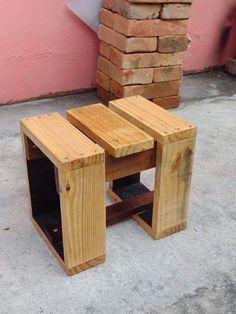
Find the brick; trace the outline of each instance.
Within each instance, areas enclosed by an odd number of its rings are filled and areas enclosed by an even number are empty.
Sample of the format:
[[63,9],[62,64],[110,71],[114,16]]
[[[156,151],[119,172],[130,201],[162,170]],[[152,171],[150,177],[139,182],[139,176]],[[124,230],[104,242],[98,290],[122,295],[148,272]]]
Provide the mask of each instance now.
[[120,50],[124,52],[130,53],[135,52],[152,52],[157,50],[157,38],[155,37],[146,38],[140,37],[138,38],[134,37],[128,38],[125,36],[103,25],[99,26],[98,36],[100,40],[115,47]]
[[112,47],[111,46],[110,53],[110,61],[114,64],[123,69],[142,68],[149,67],[147,68],[154,67],[178,65],[182,65],[184,57],[184,56],[183,52],[170,53],[166,54],[162,53],[137,53],[127,54],[123,53],[116,49]]
[[178,3],[180,4],[164,4],[162,7],[162,9],[160,15],[161,19],[189,19],[191,15],[191,5],[189,4],[182,4]]
[[183,73],[182,66],[171,66],[169,67],[163,67],[155,68],[154,71],[154,82],[164,82],[169,81],[180,80],[182,77]]
[[127,0],[132,3],[134,2],[135,3],[192,3],[192,0]]
[[96,82],[106,90],[109,91],[110,87],[110,77],[105,74],[101,71],[97,70],[96,73]]
[[171,96],[167,97],[159,97],[152,100],[153,102],[162,107],[166,109],[169,109],[177,107],[180,105],[180,96]]
[[110,90],[115,96],[119,98],[132,96],[136,95],[140,95],[148,99],[153,99],[158,97],[177,96],[179,93],[180,83],[182,82],[178,81],[164,82],[159,83],[155,83],[144,85],[122,86],[116,82],[112,80],[110,86]]
[[99,52],[100,54],[108,59],[110,59],[110,48],[111,46],[101,41],[100,40],[99,48]]
[[107,103],[112,100],[116,99],[118,97],[116,97],[110,92],[106,90],[98,84],[97,87],[97,95],[103,102]]
[[151,4],[143,3],[139,4],[135,3],[132,3],[126,0],[104,0],[103,3],[103,7],[111,10],[127,18],[132,19],[142,20],[143,19],[155,19],[159,17],[159,15],[161,8],[161,4]]
[[234,76],[236,76],[236,59],[231,58],[227,60],[226,65],[226,71],[230,74]]
[[188,46],[189,40],[187,36],[162,36],[164,37],[159,37],[158,44],[158,51],[163,53],[174,52],[184,51],[186,50]]
[[110,11],[103,8],[100,11],[100,23],[101,23],[111,28],[113,28],[114,24],[114,14]]
[[162,36],[171,35],[184,35],[187,33],[188,25],[188,20],[163,20],[159,19],[151,20],[131,20],[124,17],[118,14],[116,14],[114,18],[114,30],[125,35],[125,36],[142,37]]
[[105,73],[107,75],[122,86],[126,85],[137,84],[147,84],[152,83],[154,70],[149,68],[137,69],[125,69],[123,70],[119,68],[103,57],[99,56],[98,61],[98,69]]

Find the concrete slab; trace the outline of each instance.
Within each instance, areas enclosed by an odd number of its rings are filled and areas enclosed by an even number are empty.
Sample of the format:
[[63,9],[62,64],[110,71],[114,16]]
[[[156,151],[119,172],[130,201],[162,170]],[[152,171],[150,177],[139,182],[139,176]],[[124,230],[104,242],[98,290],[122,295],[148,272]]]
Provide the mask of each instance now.
[[[18,122],[20,118],[55,111],[64,113],[67,108],[97,102],[96,93],[89,93],[29,102],[15,105],[0,107],[0,176],[1,180],[0,203],[0,313],[132,313],[236,313],[236,147],[235,143],[236,125],[236,80],[219,71],[206,74],[185,77],[183,87],[183,103],[180,108],[173,111],[196,124],[199,128],[191,200],[189,223],[188,229],[159,241],[154,241],[132,220],[107,228],[107,263],[72,277],[68,278],[35,231],[28,218],[28,207]],[[143,176],[143,180],[150,186],[153,181],[153,172],[148,170]]]

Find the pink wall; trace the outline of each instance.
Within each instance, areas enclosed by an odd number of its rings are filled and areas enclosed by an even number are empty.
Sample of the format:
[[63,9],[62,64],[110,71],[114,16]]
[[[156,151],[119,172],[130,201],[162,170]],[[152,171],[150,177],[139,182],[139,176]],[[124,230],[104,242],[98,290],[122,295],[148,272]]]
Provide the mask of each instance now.
[[94,87],[95,85],[95,78],[96,58],[98,50],[97,36],[72,13],[66,7],[63,0],[16,0],[18,1],[0,0],[0,7],[0,104],[36,97],[47,94]]
[[[232,56],[236,56],[235,52],[236,44],[236,0],[193,0],[193,8],[189,34],[192,38],[192,42],[186,54],[185,63],[185,70],[190,71],[200,71],[210,67],[224,64],[227,57]],[[226,26],[232,26],[231,33],[228,40],[222,40],[222,35]]]
[[[0,104],[13,102],[19,100],[50,94],[95,87],[95,72],[98,47],[98,43],[96,35],[65,7],[64,0],[20,0],[14,1],[0,0],[0,19],[1,23],[0,32]],[[227,23],[228,13],[236,11],[233,7],[235,0],[194,0],[190,33],[193,41],[186,55],[185,70],[201,70],[207,67],[222,64],[225,55],[232,54],[229,43],[224,43],[224,50],[219,48],[222,32]],[[236,31],[231,37],[231,42],[235,40]]]

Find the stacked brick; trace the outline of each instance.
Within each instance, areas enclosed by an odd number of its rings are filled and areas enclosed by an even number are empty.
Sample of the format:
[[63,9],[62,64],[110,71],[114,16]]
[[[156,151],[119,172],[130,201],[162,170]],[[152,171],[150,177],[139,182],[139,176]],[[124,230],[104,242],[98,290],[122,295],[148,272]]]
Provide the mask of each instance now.
[[98,95],[102,100],[106,101],[117,98],[121,98],[139,94],[153,101],[162,107],[169,108],[178,106],[180,102],[179,91],[183,72],[182,68],[183,64],[184,52],[187,48],[188,44],[187,29],[188,31],[188,21],[190,17],[192,0],[103,0],[102,8],[100,12],[100,23],[98,35],[100,42],[100,53],[98,59],[96,78],[98,87]]

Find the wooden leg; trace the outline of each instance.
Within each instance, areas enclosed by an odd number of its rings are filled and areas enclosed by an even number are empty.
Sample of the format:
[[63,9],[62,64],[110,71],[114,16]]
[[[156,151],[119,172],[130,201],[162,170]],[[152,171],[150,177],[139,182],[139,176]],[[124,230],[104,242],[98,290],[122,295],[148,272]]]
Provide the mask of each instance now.
[[104,162],[65,173],[60,171],[59,172],[60,197],[62,220],[62,229],[64,253],[64,260],[68,273],[72,274],[94,266],[101,263],[105,260],[105,232],[106,228],[105,205],[105,171]]
[[191,138],[186,140],[164,145],[158,144],[157,151],[157,162],[155,183],[154,200],[153,210],[152,227],[154,238],[159,239],[166,236],[186,228],[188,215],[188,207],[193,163],[195,144],[195,138]]

